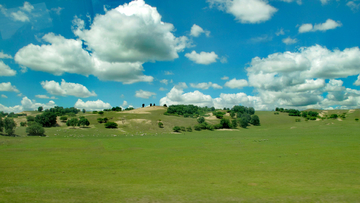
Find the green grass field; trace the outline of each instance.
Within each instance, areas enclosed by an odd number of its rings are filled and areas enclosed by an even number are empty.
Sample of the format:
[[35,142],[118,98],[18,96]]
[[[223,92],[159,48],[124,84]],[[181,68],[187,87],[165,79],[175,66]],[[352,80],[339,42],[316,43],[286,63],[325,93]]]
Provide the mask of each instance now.
[[[90,120],[91,124],[90,128],[72,129],[64,126],[46,129],[46,137],[25,137],[25,127],[19,127],[15,130],[19,137],[0,136],[0,202],[178,202],[360,202],[360,122],[356,122],[354,118],[360,118],[360,110],[347,114],[347,118],[342,121],[328,119],[321,121],[307,121],[295,122],[295,118],[285,114],[275,115],[271,112],[257,112],[261,121],[261,126],[233,131],[206,131],[177,134],[170,133],[174,124],[186,126],[197,124],[195,119],[163,115],[164,110],[157,110],[149,114],[109,113],[105,115],[115,121],[125,117],[129,122],[115,130],[106,129],[95,122],[98,115],[85,114]],[[157,127],[157,119],[163,120],[165,128],[161,129]],[[146,119],[135,121],[130,119]]]

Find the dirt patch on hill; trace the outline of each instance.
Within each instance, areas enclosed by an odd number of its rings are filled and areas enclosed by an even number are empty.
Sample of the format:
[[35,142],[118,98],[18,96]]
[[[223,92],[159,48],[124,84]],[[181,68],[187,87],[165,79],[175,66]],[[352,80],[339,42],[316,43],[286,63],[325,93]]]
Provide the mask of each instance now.
[[206,115],[210,115],[206,117],[203,117],[207,120],[217,120],[217,117],[212,114],[214,113],[210,113]]
[[240,131],[237,129],[217,129],[217,131]]
[[145,119],[130,119],[130,122],[133,122],[145,124],[151,124],[151,120]]
[[135,114],[150,114],[152,110],[153,111],[164,109],[166,109],[166,107],[158,106],[154,106],[150,107],[147,107],[135,109],[133,110],[125,111],[117,112],[120,113]]
[[350,113],[354,113],[355,111],[355,109],[351,109],[347,112],[350,114]]

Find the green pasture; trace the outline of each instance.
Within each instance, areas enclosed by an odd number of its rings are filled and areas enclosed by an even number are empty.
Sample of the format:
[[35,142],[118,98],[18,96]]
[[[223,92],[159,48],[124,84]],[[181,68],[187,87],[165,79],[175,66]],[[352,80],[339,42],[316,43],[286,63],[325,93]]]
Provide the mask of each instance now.
[[[295,122],[295,118],[283,113],[276,115],[272,112],[255,112],[260,118],[261,126],[251,126],[246,129],[237,129],[233,131],[196,131],[177,134],[170,133],[173,126],[194,126],[197,119],[163,115],[163,109],[146,114],[137,114],[106,112],[104,116],[116,122],[125,117],[128,122],[116,129],[105,129],[103,125],[95,122],[100,115],[85,113],[91,123],[89,128],[69,128],[65,126],[46,128],[46,137],[27,137],[24,126],[16,128],[17,137],[0,136],[0,202],[189,202],[360,202],[360,122],[356,122],[354,118],[360,118],[360,110],[346,114],[347,118],[341,121],[330,119],[315,121],[305,121],[302,117],[301,122]],[[164,124],[164,129],[158,128],[157,122],[160,118]],[[136,122],[130,119],[145,119]]]

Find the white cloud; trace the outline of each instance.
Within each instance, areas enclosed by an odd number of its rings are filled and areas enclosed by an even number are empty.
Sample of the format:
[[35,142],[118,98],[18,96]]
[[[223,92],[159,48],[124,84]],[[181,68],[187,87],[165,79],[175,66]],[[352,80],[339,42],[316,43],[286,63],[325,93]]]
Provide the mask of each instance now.
[[12,76],[16,75],[16,71],[12,69],[1,60],[0,61],[0,76]]
[[34,8],[34,6],[30,4],[30,3],[25,1],[23,7],[19,8],[25,11],[30,13]]
[[199,26],[195,24],[194,24],[191,29],[190,34],[190,35],[194,37],[199,37],[202,33],[206,33],[205,34],[208,38],[210,35],[210,31],[204,30]]
[[248,84],[247,80],[243,79],[236,80],[238,79],[235,78],[231,80],[226,82],[224,86],[227,87],[231,88],[232,89],[236,89],[234,88],[240,89],[246,86],[248,86]]
[[353,1],[348,1],[346,5],[354,12],[356,12],[360,7],[360,3],[356,3]]
[[148,99],[152,96],[155,96],[156,94],[157,93],[141,90],[141,89],[137,91],[136,92],[135,97],[141,98]]
[[215,52],[209,52],[211,53],[204,52],[200,52],[200,54],[196,53],[196,51],[192,51],[191,53],[186,53],[185,56],[186,57],[190,60],[198,64],[209,65],[207,64],[215,63],[218,58],[218,55],[215,54]]
[[100,111],[104,109],[109,109],[113,107],[108,103],[103,102],[103,101],[98,99],[97,101],[87,101],[85,102],[80,99],[78,99],[74,106],[76,108],[80,109],[84,109],[88,111]]
[[75,73],[87,76],[89,75],[93,75],[97,77],[101,80],[111,80],[121,82],[125,84],[129,84],[137,82],[152,82],[154,77],[143,75],[143,71],[142,63],[137,62],[133,63],[111,63],[99,60],[99,59],[91,55],[86,51],[82,49],[82,40],[66,39],[61,36],[57,36],[52,33],[48,34],[44,35],[42,39],[51,45],[44,44],[40,46],[36,45],[30,44],[20,49],[15,56],[15,61],[20,64],[33,70],[47,72],[56,75],[61,75],[66,72],[69,73]]
[[223,63],[227,63],[228,61],[227,57],[223,56],[220,58],[220,62]]
[[14,12],[13,13],[12,11],[11,16],[15,21],[28,22],[30,21],[29,17],[22,11],[18,10],[20,11]]
[[44,99],[48,99],[50,98],[46,95],[35,95],[36,98]]
[[0,105],[0,111],[9,112],[14,112],[16,113],[24,111],[33,111],[39,109],[37,108],[41,106],[45,109],[54,108],[52,107],[56,106],[55,102],[53,101],[52,100],[47,103],[36,103],[35,101],[31,101],[28,97],[23,97],[22,102],[21,100],[21,105],[16,105],[11,107],[7,107],[1,104]]
[[53,11],[58,15],[62,14],[61,13],[61,10],[65,9],[61,7],[57,7],[59,8],[52,8],[51,11]]
[[323,5],[327,4],[329,0],[320,0],[322,5]]
[[160,86],[159,91],[166,91],[168,89],[161,87]]
[[360,74],[357,79],[353,84],[353,85],[360,86]]
[[12,56],[7,54],[4,54],[2,50],[0,53],[0,59],[12,59]]
[[93,96],[97,96],[97,95],[94,91],[90,92],[86,87],[80,84],[67,82],[63,79],[62,78],[61,84],[58,83],[53,80],[51,81],[45,81],[41,82],[42,87],[49,93],[54,95],[67,96],[73,96],[85,98]]
[[287,38],[285,38],[281,41],[284,43],[288,45],[297,43],[299,41],[295,38],[293,39],[289,37]]
[[276,36],[285,35],[285,33],[282,27],[280,30],[279,29],[276,33],[275,32]]
[[166,85],[168,85],[168,80],[166,79],[162,79],[164,80],[160,80],[160,83],[162,83]]
[[167,75],[173,75],[175,74],[171,71],[165,71],[164,74]]
[[176,85],[174,87],[180,90],[180,89],[184,89],[188,88],[188,87],[185,82],[181,82]]
[[223,80],[228,80],[230,78],[228,76],[224,76],[220,79]]
[[186,93],[181,89],[175,87],[171,89],[171,91],[165,95],[167,96],[160,99],[160,105],[162,106],[165,104],[169,105],[168,106],[172,105],[181,104],[192,104],[198,106],[205,106],[212,107],[213,103],[212,99],[210,95],[205,95],[197,90],[193,92]]
[[268,20],[273,16],[276,11],[277,13],[277,9],[268,4],[267,1],[259,0],[207,0],[208,3],[209,1],[210,7],[214,6],[214,5],[218,7],[218,9],[223,10],[226,12],[235,16],[235,19],[242,23],[259,23],[264,22]]
[[[172,24],[161,21],[161,17],[156,8],[146,4],[143,0],[136,0],[108,11],[103,15],[97,15],[94,19],[91,29],[87,30],[81,25],[74,29],[74,33],[81,39],[85,41],[89,49],[91,49],[96,57],[104,61],[113,62],[138,62],[172,60],[178,57],[178,52],[182,51],[188,44],[188,39],[184,36],[178,38],[173,35],[174,27]],[[79,23],[79,20],[74,23]]]
[[337,27],[341,27],[342,25],[340,21],[337,22],[331,19],[327,19],[325,23],[317,24],[314,25],[314,26],[311,24],[304,24],[299,27],[299,33],[311,32],[320,31],[325,31],[337,28]]
[[4,98],[8,98],[6,95],[2,94],[1,97]]
[[128,105],[127,101],[124,100],[122,104],[123,108],[124,107]]
[[203,89],[203,90],[208,89],[211,87],[215,89],[221,89],[223,88],[219,85],[215,83],[209,82],[207,83],[190,83],[190,86],[194,88]]
[[295,2],[296,1],[297,4],[301,5],[302,4],[302,0],[280,0],[281,1],[289,3]]
[[11,82],[2,82],[4,83],[0,83],[0,91],[6,91],[15,92],[19,93],[19,91],[16,87],[11,85]]

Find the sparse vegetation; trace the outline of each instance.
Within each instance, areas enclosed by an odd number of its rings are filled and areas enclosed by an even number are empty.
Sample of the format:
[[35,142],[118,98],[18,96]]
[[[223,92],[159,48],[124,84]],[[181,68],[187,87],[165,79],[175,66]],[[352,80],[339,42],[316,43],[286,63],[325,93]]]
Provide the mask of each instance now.
[[173,129],[174,132],[180,132],[181,128],[178,126],[174,126]]
[[32,122],[28,124],[30,125],[26,128],[26,134],[27,132],[29,136],[44,136],[45,131],[41,124],[40,124],[36,122]]
[[117,128],[118,126],[118,124],[114,122],[108,122],[106,123],[105,124],[105,128]]

